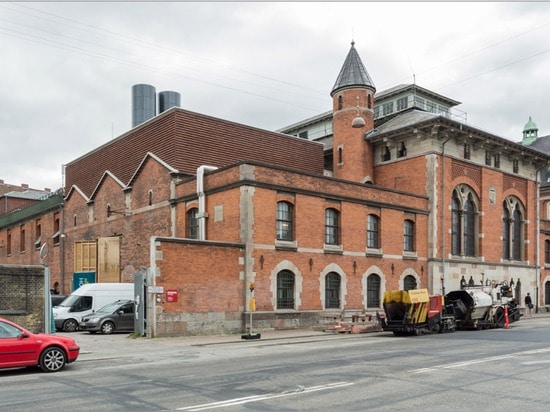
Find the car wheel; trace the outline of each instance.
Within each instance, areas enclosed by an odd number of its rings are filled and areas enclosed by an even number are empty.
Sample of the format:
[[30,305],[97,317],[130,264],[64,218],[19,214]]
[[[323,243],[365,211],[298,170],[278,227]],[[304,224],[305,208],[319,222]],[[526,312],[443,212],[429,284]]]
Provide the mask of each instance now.
[[78,323],[73,319],[67,319],[63,324],[63,331],[68,332],[73,332],[77,330],[78,328]]
[[111,322],[106,322],[101,326],[101,330],[103,334],[111,334],[114,330],[114,324]]
[[58,371],[63,368],[66,362],[66,358],[65,354],[63,350],[57,347],[50,347],[43,351],[40,357],[40,365],[41,369],[45,372],[54,372]]

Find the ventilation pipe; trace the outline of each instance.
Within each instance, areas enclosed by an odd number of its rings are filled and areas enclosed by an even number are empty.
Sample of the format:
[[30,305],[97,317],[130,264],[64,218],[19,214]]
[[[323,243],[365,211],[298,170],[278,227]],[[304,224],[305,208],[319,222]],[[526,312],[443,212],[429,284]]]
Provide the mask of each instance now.
[[199,204],[198,217],[197,215],[198,223],[198,240],[206,240],[206,232],[205,227],[206,219],[207,215],[205,209],[204,176],[204,173],[207,171],[217,170],[218,168],[214,166],[202,165],[197,169],[197,192]]

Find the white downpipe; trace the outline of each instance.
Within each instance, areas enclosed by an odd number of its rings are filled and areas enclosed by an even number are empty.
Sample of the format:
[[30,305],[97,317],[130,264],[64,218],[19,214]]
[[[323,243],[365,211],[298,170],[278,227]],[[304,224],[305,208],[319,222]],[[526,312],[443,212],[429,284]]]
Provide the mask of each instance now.
[[205,228],[206,218],[207,217],[206,212],[205,200],[204,185],[204,175],[205,171],[211,171],[219,169],[214,166],[202,165],[197,168],[197,192],[199,204],[198,217],[197,215],[199,232],[198,235],[198,240],[206,240],[206,232]]

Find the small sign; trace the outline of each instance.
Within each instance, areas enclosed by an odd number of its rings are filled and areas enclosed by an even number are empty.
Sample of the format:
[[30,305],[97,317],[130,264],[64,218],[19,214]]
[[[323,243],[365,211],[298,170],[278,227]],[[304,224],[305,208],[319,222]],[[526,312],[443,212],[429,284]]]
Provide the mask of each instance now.
[[167,290],[166,293],[166,301],[169,302],[177,302],[178,300],[178,291],[176,290]]
[[158,286],[148,285],[147,288],[148,293],[160,294],[164,293],[164,287],[162,286]]

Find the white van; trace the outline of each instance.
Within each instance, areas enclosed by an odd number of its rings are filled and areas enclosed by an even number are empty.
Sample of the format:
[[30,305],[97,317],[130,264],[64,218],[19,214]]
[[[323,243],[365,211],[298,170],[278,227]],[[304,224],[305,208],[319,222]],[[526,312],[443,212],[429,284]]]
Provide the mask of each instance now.
[[134,283],[90,283],[82,286],[73,292],[62,302],[57,306],[53,308],[53,314],[56,329],[69,332],[77,330],[82,317],[89,314],[110,303],[120,300],[134,300]]

